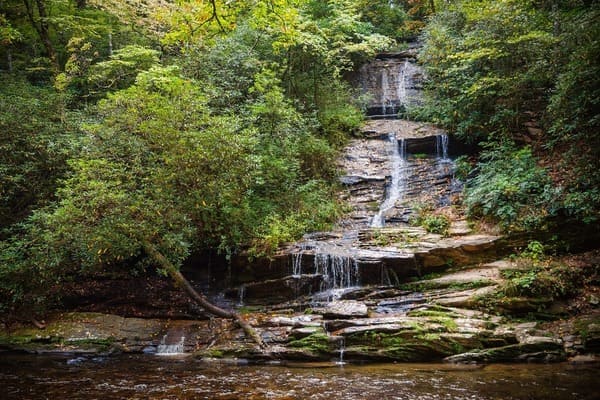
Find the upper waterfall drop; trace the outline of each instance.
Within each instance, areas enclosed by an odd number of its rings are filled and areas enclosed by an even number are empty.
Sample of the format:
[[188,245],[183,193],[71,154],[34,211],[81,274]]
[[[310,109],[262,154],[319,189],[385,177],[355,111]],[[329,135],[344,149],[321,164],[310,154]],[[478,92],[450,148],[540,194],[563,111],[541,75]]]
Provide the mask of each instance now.
[[390,55],[389,58],[378,59],[362,67],[360,71],[360,80],[363,92],[371,96],[371,99],[367,106],[367,113],[370,118],[396,118],[408,108],[421,102],[421,93],[420,89],[423,72],[421,67],[415,61],[413,56],[401,55]]
[[449,142],[449,138],[447,134],[444,133],[436,136],[436,155],[438,159],[445,160],[449,160],[448,151]]

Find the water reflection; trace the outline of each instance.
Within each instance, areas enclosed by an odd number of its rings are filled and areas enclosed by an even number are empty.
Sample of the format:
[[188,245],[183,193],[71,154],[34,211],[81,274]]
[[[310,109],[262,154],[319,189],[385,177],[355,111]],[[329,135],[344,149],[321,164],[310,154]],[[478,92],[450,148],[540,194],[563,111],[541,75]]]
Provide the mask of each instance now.
[[378,399],[428,400],[435,399],[556,399],[597,399],[596,385],[599,370],[598,366],[546,365],[516,365],[458,366],[442,364],[385,364],[360,366],[350,365],[337,366],[333,363],[254,366],[242,366],[224,363],[205,363],[189,357],[167,359],[148,355],[124,356],[109,358],[85,358],[74,363],[68,358],[41,356],[1,354],[0,359],[0,399],[11,399],[204,399]]

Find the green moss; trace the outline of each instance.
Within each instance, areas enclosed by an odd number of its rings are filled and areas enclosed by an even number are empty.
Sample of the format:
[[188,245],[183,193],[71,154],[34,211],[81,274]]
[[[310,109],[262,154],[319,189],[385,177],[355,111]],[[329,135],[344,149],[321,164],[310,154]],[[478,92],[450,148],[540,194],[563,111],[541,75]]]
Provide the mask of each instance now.
[[374,201],[366,203],[366,206],[369,211],[373,211],[375,212],[379,210],[380,205],[378,201]]
[[[591,331],[597,329],[600,325],[600,316],[592,316],[594,317],[585,318],[578,320],[574,323],[574,332],[580,336],[584,339],[587,339],[590,335]],[[591,325],[594,325],[593,329],[589,329]]]
[[204,358],[222,358],[225,356],[225,352],[221,349],[212,348],[210,349],[203,350],[197,353],[196,354]]
[[83,349],[90,349],[107,350],[112,347],[115,343],[115,338],[96,338],[94,339],[84,339],[64,340],[60,340],[60,345],[72,346]]
[[[456,338],[444,335],[444,331],[427,331],[426,324],[421,324],[418,329],[393,333],[369,332],[353,335],[347,338],[346,343],[353,353],[363,355],[367,357],[387,359],[402,361],[419,361],[438,360],[446,356],[462,353],[470,349],[483,347],[480,341],[469,342],[463,343],[460,337]],[[454,326],[451,321],[446,318],[443,322],[448,326],[445,330]]]
[[22,334],[18,335],[0,335],[0,345],[11,348],[29,350],[48,350],[65,348],[65,347],[81,349],[93,349],[99,351],[106,351],[115,346],[115,338],[102,338],[68,339],[58,336],[52,336],[48,335],[40,336],[39,334],[33,335]]
[[490,280],[481,279],[467,282],[455,282],[449,281],[443,282],[422,280],[415,282],[406,283],[400,286],[403,290],[420,291],[424,291],[440,289],[466,290],[479,288],[493,285],[496,283]]
[[325,333],[321,332],[316,332],[304,338],[297,340],[290,341],[288,344],[290,347],[299,348],[312,352],[319,353],[329,353],[331,349],[330,346],[329,337]]
[[441,338],[439,333],[428,333],[424,334],[415,336],[415,338],[420,340],[427,341],[439,341]]
[[442,324],[445,328],[446,328],[448,332],[453,332],[457,331],[458,327],[458,326],[454,320],[454,319],[446,317],[435,317],[428,320]]
[[460,317],[458,314],[444,310],[430,309],[425,310],[421,310],[409,311],[406,316],[415,317],[423,317],[446,318],[450,318],[454,317],[455,318]]
[[396,246],[401,247],[405,247],[412,243],[416,242],[419,238],[413,232],[402,230],[398,230],[376,229],[366,234],[365,241],[368,241],[374,245],[381,246],[386,246],[394,244]]

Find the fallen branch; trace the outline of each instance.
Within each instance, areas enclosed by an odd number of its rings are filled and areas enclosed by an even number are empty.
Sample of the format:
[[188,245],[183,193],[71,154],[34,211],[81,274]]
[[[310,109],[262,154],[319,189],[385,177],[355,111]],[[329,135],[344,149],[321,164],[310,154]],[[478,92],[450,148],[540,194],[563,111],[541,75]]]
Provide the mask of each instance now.
[[147,253],[164,269],[175,284],[185,290],[187,294],[208,312],[216,316],[233,320],[242,328],[246,335],[252,339],[262,348],[266,348],[266,346],[258,333],[241,315],[234,311],[229,311],[221,308],[211,303],[204,295],[197,291],[181,273],[178,268],[174,265],[161,253],[151,244],[146,243],[144,247]]

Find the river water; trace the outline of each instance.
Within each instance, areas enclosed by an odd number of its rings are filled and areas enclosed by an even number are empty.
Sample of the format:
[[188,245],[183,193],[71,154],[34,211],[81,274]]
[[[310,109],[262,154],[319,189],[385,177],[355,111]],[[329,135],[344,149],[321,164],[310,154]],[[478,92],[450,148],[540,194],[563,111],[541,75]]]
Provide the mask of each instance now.
[[599,399],[598,384],[599,366],[562,364],[542,365],[493,365],[485,366],[438,364],[404,364],[338,365],[334,363],[271,365],[241,365],[198,361],[190,357],[160,357],[149,355],[124,355],[106,358],[70,358],[54,356],[12,355],[0,353],[0,399],[86,399],[276,399],[280,400],[305,399],[378,399],[426,400],[445,399],[502,399],[553,400],[576,399]]

